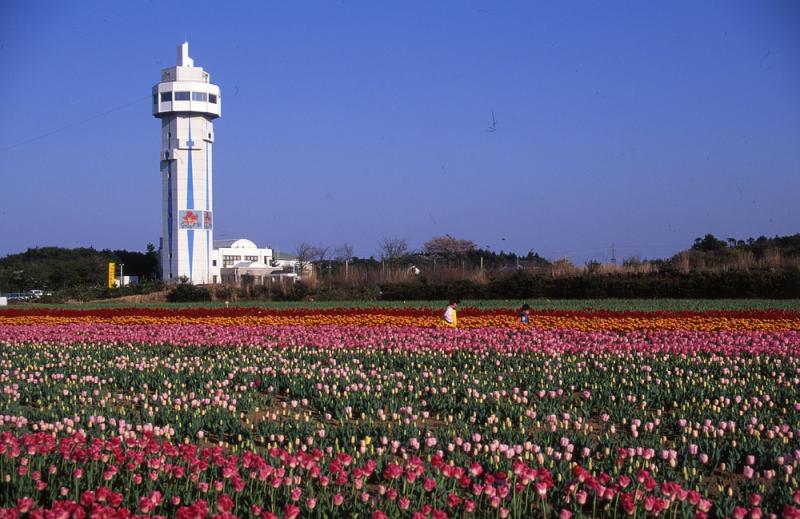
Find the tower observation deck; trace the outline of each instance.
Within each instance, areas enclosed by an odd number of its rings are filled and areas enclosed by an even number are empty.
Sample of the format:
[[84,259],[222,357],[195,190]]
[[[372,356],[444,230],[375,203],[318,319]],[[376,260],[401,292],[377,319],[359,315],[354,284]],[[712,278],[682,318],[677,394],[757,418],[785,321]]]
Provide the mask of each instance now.
[[194,65],[194,61],[189,56],[189,45],[185,42],[178,46],[177,66],[162,69],[160,82],[152,87],[152,114],[161,120],[161,139],[160,166],[162,181],[162,235],[160,249],[162,280],[175,282],[185,276],[195,284],[211,283],[213,228],[212,166],[214,135],[213,120],[221,115],[221,99],[219,87],[211,83],[209,73]]

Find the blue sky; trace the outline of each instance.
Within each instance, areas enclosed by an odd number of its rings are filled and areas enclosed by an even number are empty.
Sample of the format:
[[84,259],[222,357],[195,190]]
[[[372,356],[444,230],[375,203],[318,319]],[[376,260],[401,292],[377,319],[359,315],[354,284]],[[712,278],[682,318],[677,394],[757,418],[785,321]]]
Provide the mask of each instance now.
[[[223,117],[215,121],[214,205],[216,238],[244,237],[289,252],[301,241],[335,246],[349,240],[361,256],[376,254],[382,237],[403,237],[416,249],[431,237],[447,233],[496,250],[537,251],[545,256],[608,260],[612,241],[619,256],[665,257],[709,231],[723,238],[797,233],[800,223],[800,2],[363,2],[346,0],[334,2],[2,2],[0,9],[0,255],[46,245],[144,249],[146,242],[158,243],[160,228],[159,122],[150,115],[149,93],[162,67],[174,65],[176,45],[188,37],[191,55],[223,90]],[[494,110],[497,131],[486,132]]]

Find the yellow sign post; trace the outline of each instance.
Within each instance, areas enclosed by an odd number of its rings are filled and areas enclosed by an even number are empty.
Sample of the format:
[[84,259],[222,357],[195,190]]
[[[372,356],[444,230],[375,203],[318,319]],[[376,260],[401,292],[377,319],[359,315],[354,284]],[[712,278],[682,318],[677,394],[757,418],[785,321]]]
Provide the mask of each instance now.
[[114,288],[115,284],[115,263],[113,262],[109,262],[108,265],[108,288]]

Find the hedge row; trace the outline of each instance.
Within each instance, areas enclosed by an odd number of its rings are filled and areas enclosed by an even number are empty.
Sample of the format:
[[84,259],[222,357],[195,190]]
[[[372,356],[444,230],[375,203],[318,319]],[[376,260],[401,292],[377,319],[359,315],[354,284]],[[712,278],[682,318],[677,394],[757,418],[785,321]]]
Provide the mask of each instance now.
[[385,300],[427,300],[452,298],[475,299],[525,299],[532,298],[577,299],[628,298],[645,299],[656,298],[691,299],[698,298],[707,299],[748,298],[783,299],[800,298],[800,271],[730,271],[715,273],[699,272],[684,274],[616,275],[585,275],[553,278],[535,275],[520,271],[509,276],[495,278],[484,284],[462,280],[445,283],[430,283],[424,279],[408,283],[381,284],[381,298]]

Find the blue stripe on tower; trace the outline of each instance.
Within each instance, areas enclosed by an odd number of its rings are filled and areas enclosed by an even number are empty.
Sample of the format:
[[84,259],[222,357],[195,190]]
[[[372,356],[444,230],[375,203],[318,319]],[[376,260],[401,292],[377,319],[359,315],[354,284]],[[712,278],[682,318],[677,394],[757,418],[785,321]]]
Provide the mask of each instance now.
[[[205,201],[206,211],[210,211],[209,198],[209,173],[208,150],[208,143],[206,143],[205,148],[206,184],[206,188]],[[211,243],[210,236],[210,229],[205,229],[206,235],[207,250],[206,261],[206,272],[210,272],[211,265],[210,252]],[[203,223],[205,228],[205,220]],[[206,283],[210,280],[206,279]]]
[[[187,143],[188,149],[188,162],[187,185],[187,210],[194,210],[193,174],[193,161],[192,163],[193,147],[194,144],[192,140],[191,129],[191,116],[188,119],[188,139]],[[189,277],[192,278],[194,230],[190,229],[188,231],[188,247],[189,269]]]
[[187,143],[188,151],[188,164],[187,187],[187,209],[194,209],[193,175],[193,171],[192,150],[194,143],[192,140],[191,129],[191,118],[189,118],[188,131],[188,139]]
[[172,229],[173,221],[173,206],[172,199],[173,195],[172,190],[172,176],[171,167],[172,161],[168,159],[168,212],[167,216],[168,222],[168,252],[169,274],[170,278],[172,278],[172,254],[173,250],[172,246],[173,238],[173,233]]
[[189,276],[191,280],[192,274],[193,250],[194,232],[191,228],[188,231],[188,239],[189,261]]

